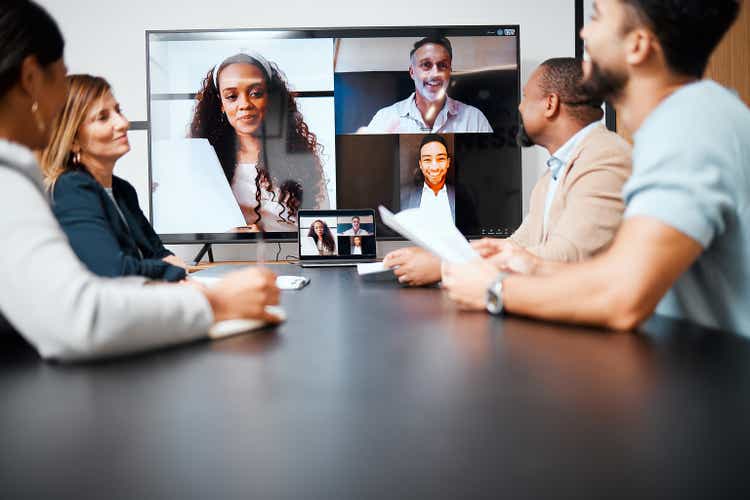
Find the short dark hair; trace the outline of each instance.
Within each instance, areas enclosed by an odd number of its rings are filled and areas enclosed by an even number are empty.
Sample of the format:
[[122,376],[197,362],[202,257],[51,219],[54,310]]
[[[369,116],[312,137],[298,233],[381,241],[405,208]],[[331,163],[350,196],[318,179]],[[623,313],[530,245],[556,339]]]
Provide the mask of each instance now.
[[621,0],[632,9],[631,21],[635,24],[644,24],[654,32],[662,47],[669,68],[678,74],[699,78],[703,76],[710,57],[713,51],[737,17],[740,6],[739,0]]
[[356,216],[354,216],[350,219],[353,221],[354,219],[361,220],[360,217],[355,215]]
[[442,135],[434,134],[427,134],[422,139],[419,146],[416,163],[412,178],[415,186],[421,186],[425,181],[424,176],[419,165],[421,158],[421,151],[424,146],[433,142],[437,142],[443,145],[448,153],[449,149],[447,140]]
[[544,61],[541,65],[543,70],[540,76],[539,84],[543,92],[557,94],[562,105],[566,106],[570,115],[585,125],[601,119],[603,115],[602,105],[603,101],[595,98],[588,94],[582,84],[583,76],[582,62],[574,58],[554,58]]
[[449,40],[442,36],[428,36],[423,38],[415,43],[412,50],[410,52],[410,58],[412,58],[414,54],[418,49],[427,44],[434,44],[439,45],[445,48],[449,55],[452,61],[452,46]]
[[428,134],[423,137],[420,143],[418,156],[421,156],[421,151],[424,146],[430,143],[434,142],[438,142],[442,144],[445,148],[447,153],[448,150],[448,146],[447,142],[443,136],[436,134]]
[[0,5],[0,97],[4,96],[19,81],[21,68],[25,58],[29,56],[36,56],[39,64],[44,67],[62,58],[64,47],[64,40],[58,26],[52,17],[39,5],[29,0],[1,0]]

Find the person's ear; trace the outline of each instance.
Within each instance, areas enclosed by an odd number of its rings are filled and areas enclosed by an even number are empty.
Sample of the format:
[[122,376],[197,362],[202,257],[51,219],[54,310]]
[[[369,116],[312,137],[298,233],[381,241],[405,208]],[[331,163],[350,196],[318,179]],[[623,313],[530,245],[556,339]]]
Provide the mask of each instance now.
[[35,102],[36,102],[41,90],[42,79],[44,78],[43,71],[39,64],[35,55],[30,55],[23,59],[21,66],[19,83],[22,90],[26,94]]
[[645,62],[658,51],[661,49],[657,38],[649,31],[645,29],[636,29],[628,34],[625,41],[626,61],[630,66],[637,66]]
[[409,69],[409,74],[410,78],[414,79],[414,74],[413,65],[410,64]]
[[558,112],[560,108],[561,103],[558,95],[552,93],[547,95],[545,102],[545,107],[544,116],[549,119],[554,117]]

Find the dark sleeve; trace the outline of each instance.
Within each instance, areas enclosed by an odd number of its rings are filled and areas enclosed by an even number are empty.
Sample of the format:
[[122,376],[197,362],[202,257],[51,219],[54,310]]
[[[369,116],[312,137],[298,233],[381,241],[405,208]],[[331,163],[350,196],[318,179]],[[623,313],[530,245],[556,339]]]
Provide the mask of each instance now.
[[171,282],[183,280],[186,276],[186,272],[183,268],[163,262],[163,258],[174,254],[166,248],[141,209],[135,188],[125,180],[115,177],[114,181],[118,183],[121,191],[126,199],[127,209],[131,217],[130,223],[138,226],[140,232],[147,241],[150,252],[146,259],[142,259],[143,265],[155,266],[153,278],[159,278]]
[[479,234],[480,231],[477,211],[472,192],[462,185],[456,185],[455,192],[456,226],[465,234]]
[[346,255],[350,255],[351,249],[350,250],[351,241],[349,236],[337,236],[337,240],[338,251],[339,255],[343,256]]
[[129,210],[132,216],[136,218],[136,222],[152,248],[154,253],[151,257],[161,259],[168,256],[173,255],[173,252],[169,251],[163,244],[157,233],[154,230],[150,222],[140,208],[136,191],[134,187],[126,181],[118,179],[122,191],[127,200]]
[[399,210],[403,210],[411,208],[416,208],[420,205],[414,202],[416,199],[415,190],[416,188],[409,185],[406,186],[401,186],[400,203]]
[[100,193],[102,188],[95,181],[84,174],[72,173],[60,177],[55,185],[53,193],[53,211],[77,256],[94,273],[101,276],[113,277],[131,275],[139,275],[155,279],[163,279],[170,265],[160,260],[150,259],[143,260],[127,255],[120,247],[115,230],[110,223]]

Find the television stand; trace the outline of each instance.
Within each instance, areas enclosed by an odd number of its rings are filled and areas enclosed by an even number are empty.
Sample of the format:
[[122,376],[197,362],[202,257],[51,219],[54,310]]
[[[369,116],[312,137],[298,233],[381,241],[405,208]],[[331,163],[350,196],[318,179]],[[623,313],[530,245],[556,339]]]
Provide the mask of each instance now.
[[212,263],[214,262],[213,252],[212,251],[212,247],[210,243],[208,243],[203,245],[203,246],[194,259],[193,264],[195,265],[199,264],[201,260],[206,253],[208,254],[209,262]]

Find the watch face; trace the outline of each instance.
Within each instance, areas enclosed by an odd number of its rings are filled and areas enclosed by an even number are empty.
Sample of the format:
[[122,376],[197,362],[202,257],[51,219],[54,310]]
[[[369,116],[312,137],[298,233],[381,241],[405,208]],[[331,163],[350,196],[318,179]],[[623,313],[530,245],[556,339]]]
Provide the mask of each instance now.
[[500,314],[503,308],[502,297],[502,277],[495,282],[491,286],[488,290],[487,295],[487,301],[486,308],[489,313],[494,314]]
[[492,314],[499,314],[501,311],[501,307],[497,299],[496,299],[489,301],[487,304],[487,311]]

